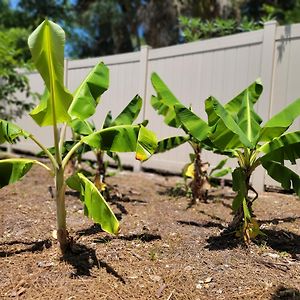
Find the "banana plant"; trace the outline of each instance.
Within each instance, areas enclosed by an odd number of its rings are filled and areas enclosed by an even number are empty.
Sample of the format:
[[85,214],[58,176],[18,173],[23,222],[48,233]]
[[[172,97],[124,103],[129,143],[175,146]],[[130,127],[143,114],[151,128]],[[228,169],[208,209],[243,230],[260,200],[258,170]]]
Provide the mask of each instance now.
[[[120,170],[121,168],[121,161],[119,155],[115,152],[105,151],[100,148],[95,148],[85,147],[84,149],[80,149],[78,155],[91,151],[94,153],[96,161],[96,172],[94,180],[94,183],[98,189],[102,192],[107,192],[105,180],[107,173],[107,163],[104,159],[104,155],[107,154],[111,158],[112,158],[117,165]],[[138,116],[141,110],[142,106],[142,100],[140,96],[136,95],[114,120],[113,120],[111,111],[108,112],[105,118],[101,129],[104,130],[104,129],[122,125],[132,125]],[[74,134],[77,139],[88,135],[98,131],[93,123],[87,120],[74,119],[71,124],[72,129]],[[143,125],[146,125],[146,122],[143,122]],[[110,194],[106,193],[107,197]]]
[[13,124],[4,120],[0,120],[0,143],[8,142],[13,143],[21,137],[32,140],[48,157],[50,161],[50,166],[34,159],[19,158],[13,159],[5,159],[0,161],[0,187],[16,182],[20,179],[35,165],[42,166],[53,176],[55,184],[55,194],[57,218],[57,237],[62,254],[71,248],[71,240],[68,235],[66,223],[65,194],[66,184],[80,192],[80,198],[84,206],[85,214],[101,225],[103,230],[112,234],[118,234],[119,224],[114,214],[97,188],[83,173],[79,173],[66,180],[64,174],[68,162],[74,153],[83,145],[109,152],[136,152],[136,158],[142,161],[147,159],[154,153],[157,143],[155,135],[141,124],[133,125],[124,125],[120,123],[91,133],[83,137],[73,145],[64,156],[63,151],[67,125],[72,125],[74,118],[84,121],[95,113],[101,95],[108,89],[109,81],[109,70],[103,63],[99,63],[95,66],[72,95],[64,85],[64,54],[65,34],[62,27],[46,19],[33,32],[29,37],[28,42],[34,64],[44,81],[47,91],[37,107],[29,114],[39,126],[53,126],[54,150],[54,155],[32,134]]
[[[186,142],[193,148],[193,155],[189,155],[192,161],[188,166],[184,172],[184,177],[191,177],[192,179],[190,185],[192,193],[192,204],[194,204],[198,201],[207,202],[207,197],[209,186],[210,188],[209,177],[207,171],[208,163],[201,160],[201,153],[203,148],[213,151],[216,151],[212,147],[211,141],[206,137],[210,129],[208,124],[204,121],[198,118],[195,124],[195,128],[193,131],[198,130],[201,132],[201,136],[198,135],[198,139],[193,136],[192,132],[182,125],[181,121],[177,116],[175,108],[177,109],[181,108],[187,111],[191,111],[191,109],[186,108],[174,95],[167,86],[157,74],[153,73],[151,77],[152,84],[157,94],[157,95],[151,97],[151,105],[156,110],[159,115],[163,115],[165,124],[171,127],[183,129],[186,134],[185,136],[176,136],[167,138],[158,142],[158,146],[155,153],[162,153],[168,150],[170,150]],[[232,170],[229,168],[224,168],[221,173],[217,174],[224,176]],[[223,168],[226,161],[222,161],[218,166]]]
[[[258,198],[258,194],[255,189],[251,186],[251,175],[258,166],[262,166],[272,178],[279,182],[283,188],[288,189],[293,188],[296,194],[300,197],[300,176],[286,166],[284,162],[289,161],[294,165],[300,156],[300,131],[290,132],[286,132],[300,114],[300,99],[296,100],[270,119],[264,125],[262,118],[254,111],[254,106],[263,91],[263,87],[260,80],[256,80],[255,82],[226,104],[222,105],[218,100],[213,97],[209,97],[205,102],[205,108],[208,118],[209,129],[207,129],[207,134],[214,148],[224,153],[228,152],[230,155],[235,157],[238,163],[238,167],[234,170],[232,175],[233,183],[233,188],[237,193],[233,201],[232,207],[234,212],[234,218],[228,228],[240,234],[246,243],[260,233],[259,226],[254,217],[252,206],[254,201]],[[202,141],[203,135],[201,129],[198,125],[202,120],[189,110],[183,107],[175,106],[176,117],[191,134],[197,140]],[[250,191],[254,193],[254,197],[250,197]]]
[[[213,183],[213,179],[218,178],[220,178],[232,172],[231,167],[224,167],[227,162],[228,159],[222,159],[216,166],[212,167],[209,171],[210,164],[208,162],[204,163],[202,163],[201,168],[202,172],[204,175],[204,181],[203,188],[208,192],[214,184]],[[195,155],[194,153],[190,153],[189,158],[190,156],[190,163],[186,164],[183,169],[183,176],[185,181],[185,185],[187,190],[194,188],[196,188],[192,185],[194,184],[195,169]],[[188,180],[189,178],[193,180],[188,184]]]

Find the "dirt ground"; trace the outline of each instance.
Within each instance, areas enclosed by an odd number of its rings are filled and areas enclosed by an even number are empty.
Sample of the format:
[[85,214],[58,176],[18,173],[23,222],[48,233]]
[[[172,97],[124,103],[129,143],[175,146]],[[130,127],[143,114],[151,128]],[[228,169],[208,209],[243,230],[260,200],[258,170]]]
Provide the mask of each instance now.
[[169,177],[148,173],[133,173],[126,171],[108,179],[108,183],[113,186],[120,198],[114,197],[111,205],[121,223],[121,233],[116,237],[108,235],[84,216],[80,200],[73,194],[68,192],[66,197],[68,228],[74,238],[75,245],[72,253],[62,259],[59,253],[56,240],[51,236],[56,225],[55,204],[49,193],[49,186],[53,185],[52,180],[45,171],[35,167],[22,181],[0,190],[1,211],[0,244],[0,299],[33,299],[163,299],[167,300],[184,299],[300,299],[300,202],[292,195],[269,193],[261,194],[255,204],[254,209],[263,231],[266,235],[248,248],[242,247],[237,238],[219,235],[232,218],[230,207],[233,195],[230,187],[212,192],[208,204],[200,203],[188,209],[189,199],[183,196],[174,197],[170,195],[170,189],[182,180],[178,177]]

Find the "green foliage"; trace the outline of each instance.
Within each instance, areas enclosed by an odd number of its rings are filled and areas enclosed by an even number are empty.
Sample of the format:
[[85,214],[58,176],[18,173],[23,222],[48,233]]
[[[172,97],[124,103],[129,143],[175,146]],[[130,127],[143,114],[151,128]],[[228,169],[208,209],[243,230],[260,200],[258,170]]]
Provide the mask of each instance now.
[[[229,150],[230,155],[235,156],[238,162],[238,166],[233,173],[233,189],[238,193],[233,202],[233,209],[236,214],[231,227],[236,230],[240,228],[246,242],[255,235],[254,232],[258,233],[256,222],[253,218],[252,207],[253,201],[257,199],[257,194],[250,183],[251,179],[251,175],[256,168],[261,165],[267,170],[268,174],[280,183],[284,189],[289,189],[293,188],[300,198],[300,176],[284,165],[288,159],[293,165],[300,156],[300,131],[284,134],[300,114],[300,98],[295,101],[273,117],[262,126],[262,120],[254,110],[254,105],[258,100],[262,90],[261,82],[257,80],[241,93],[223,106],[218,100],[213,97],[209,97],[205,102],[205,107],[208,118],[209,129],[208,136],[214,148],[220,151]],[[182,109],[176,110],[176,117],[195,139],[201,142],[203,137],[194,129],[198,127],[197,118],[187,118],[182,113]],[[248,194],[249,190],[254,191],[256,195],[252,200]]]
[[[83,145],[109,152],[136,152],[137,159],[146,160],[154,153],[157,143],[155,135],[141,124],[133,125],[121,125],[119,120],[126,120],[127,114],[123,112],[117,121],[110,127],[95,131],[88,127],[87,118],[93,115],[100,96],[108,88],[109,76],[108,69],[101,63],[94,68],[73,95],[65,88],[63,79],[64,71],[64,52],[65,34],[61,27],[50,21],[46,20],[38,26],[30,36],[28,42],[32,55],[33,62],[44,80],[46,91],[41,99],[40,104],[30,113],[33,120],[40,126],[52,125],[54,134],[54,149],[48,149],[43,145],[30,133],[24,131],[17,126],[4,120],[0,120],[0,143],[6,142],[13,143],[19,137],[29,138],[39,146],[43,152],[49,157],[51,164],[50,168],[42,163],[34,160],[21,159],[11,160],[2,160],[0,164],[1,177],[0,181],[2,186],[12,183],[22,178],[30,169],[35,162],[47,169],[54,178],[56,188],[57,222],[58,226],[57,231],[58,238],[62,252],[66,251],[69,245],[68,234],[66,227],[65,194],[66,184],[64,174],[66,166],[71,157]],[[77,180],[80,184],[81,200],[84,204],[86,215],[101,225],[103,230],[113,234],[118,232],[118,221],[100,193],[98,192],[97,187],[82,174],[78,173]],[[66,126],[68,125],[81,130],[86,130],[88,134],[84,136],[74,143],[64,143]],[[131,106],[127,111],[131,118],[136,115]],[[85,109],[78,109],[82,105]]]
[[[18,47],[24,43],[24,37],[29,33],[24,29],[13,28],[8,30],[0,28],[0,119],[12,120],[22,116],[23,112],[32,108],[33,103],[27,98],[30,94],[30,90],[27,78],[24,73],[28,67],[23,60],[24,54],[23,49]],[[16,96],[17,92],[24,94]],[[24,68],[21,72],[20,68]]]
[[185,42],[192,42],[197,40],[224,36],[244,32],[260,29],[264,26],[261,22],[256,22],[249,20],[246,18],[239,23],[232,19],[228,19],[218,18],[211,20],[202,20],[198,18],[191,18],[183,16],[179,16],[179,22],[180,26]]
[[[300,99],[296,100],[264,124],[260,116],[255,112],[254,107],[264,89],[259,79],[223,106],[215,97],[209,97],[205,102],[205,108],[208,118],[207,123],[178,101],[172,93],[156,74],[152,74],[152,82],[158,96],[152,96],[151,103],[158,113],[164,116],[165,123],[176,128],[182,128],[190,137],[189,142],[196,152],[191,158],[196,161],[198,156],[198,164],[191,165],[187,169],[187,174],[194,176],[201,171],[203,164],[200,159],[200,148],[237,158],[238,166],[233,173],[233,188],[237,193],[232,205],[235,216],[230,226],[231,229],[239,231],[247,243],[260,232],[257,222],[253,217],[252,206],[258,195],[251,185],[251,176],[254,170],[260,165],[266,169],[269,175],[280,183],[284,189],[293,189],[300,198],[300,177],[286,166],[284,162],[289,161],[294,165],[300,156],[300,131],[285,133],[300,114]],[[251,199],[249,191],[255,192],[255,197]],[[217,167],[223,168],[224,160]],[[229,170],[220,171],[220,175],[229,171]],[[198,165],[198,172],[196,167]]]
[[[194,114],[191,109],[186,108],[173,94],[166,85],[156,73],[153,73],[151,77],[152,84],[157,94],[156,96],[151,96],[151,101],[152,107],[156,110],[158,114],[163,116],[165,124],[172,127],[183,129],[187,136],[181,136],[169,137],[158,142],[156,153],[161,153],[172,149],[186,142],[190,144],[194,152],[191,156],[191,163],[184,167],[183,174],[184,178],[191,177],[192,181],[190,185],[192,190],[193,202],[200,200],[202,201],[206,201],[206,192],[210,185],[209,182],[213,175],[216,177],[224,176],[231,171],[229,168],[223,169],[224,165],[226,161],[221,161],[208,175],[207,170],[208,163],[203,163],[201,160],[201,152],[202,148],[208,149],[213,151],[212,145],[207,137],[210,132],[209,124]],[[213,172],[218,170],[218,172]]]

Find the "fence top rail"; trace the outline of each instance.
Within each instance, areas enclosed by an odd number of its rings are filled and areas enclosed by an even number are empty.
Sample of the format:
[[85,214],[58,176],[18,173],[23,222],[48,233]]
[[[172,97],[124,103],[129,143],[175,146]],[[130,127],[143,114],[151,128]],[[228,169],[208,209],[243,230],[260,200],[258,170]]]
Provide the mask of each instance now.
[[140,53],[138,52],[131,52],[133,53],[128,53],[111,55],[107,56],[91,58],[74,60],[68,60],[68,70],[72,69],[89,68],[94,67],[97,63],[102,61],[107,65],[109,66],[117,64],[125,64],[130,63],[139,62],[140,58]]
[[300,38],[300,23],[296,24],[281,26],[277,27],[276,36],[276,41],[278,41],[294,39]]
[[244,47],[245,46],[254,45],[262,43],[263,39],[263,30],[251,31],[253,32],[240,33],[228,36],[210,39],[193,42],[184,44],[155,49],[150,49],[149,54],[149,60],[152,60],[177,56],[192,54],[197,53],[201,53],[211,51],[218,51],[230,48]]

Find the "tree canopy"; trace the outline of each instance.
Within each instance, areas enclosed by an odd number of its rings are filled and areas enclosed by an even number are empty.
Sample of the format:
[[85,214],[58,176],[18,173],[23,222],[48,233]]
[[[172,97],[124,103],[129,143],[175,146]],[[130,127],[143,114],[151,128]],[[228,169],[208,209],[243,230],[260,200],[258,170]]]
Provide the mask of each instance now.
[[[31,30],[46,17],[64,26],[68,38],[67,51],[66,55],[73,58],[81,58],[128,52],[138,50],[142,44],[148,44],[154,48],[176,44],[183,42],[182,29],[179,21],[179,17],[194,18],[200,25],[206,24],[208,28],[205,34],[200,34],[199,38],[216,36],[215,31],[210,29],[211,24],[221,27],[225,27],[233,21],[249,30],[254,29],[251,22],[256,23],[274,18],[281,24],[300,22],[300,0],[288,0],[284,1],[272,0],[229,0],[225,1],[215,0],[200,1],[196,0],[51,0],[47,1],[31,0],[22,0],[16,1],[0,0],[0,28],[24,28]],[[235,32],[231,30],[218,30],[218,36]]]

